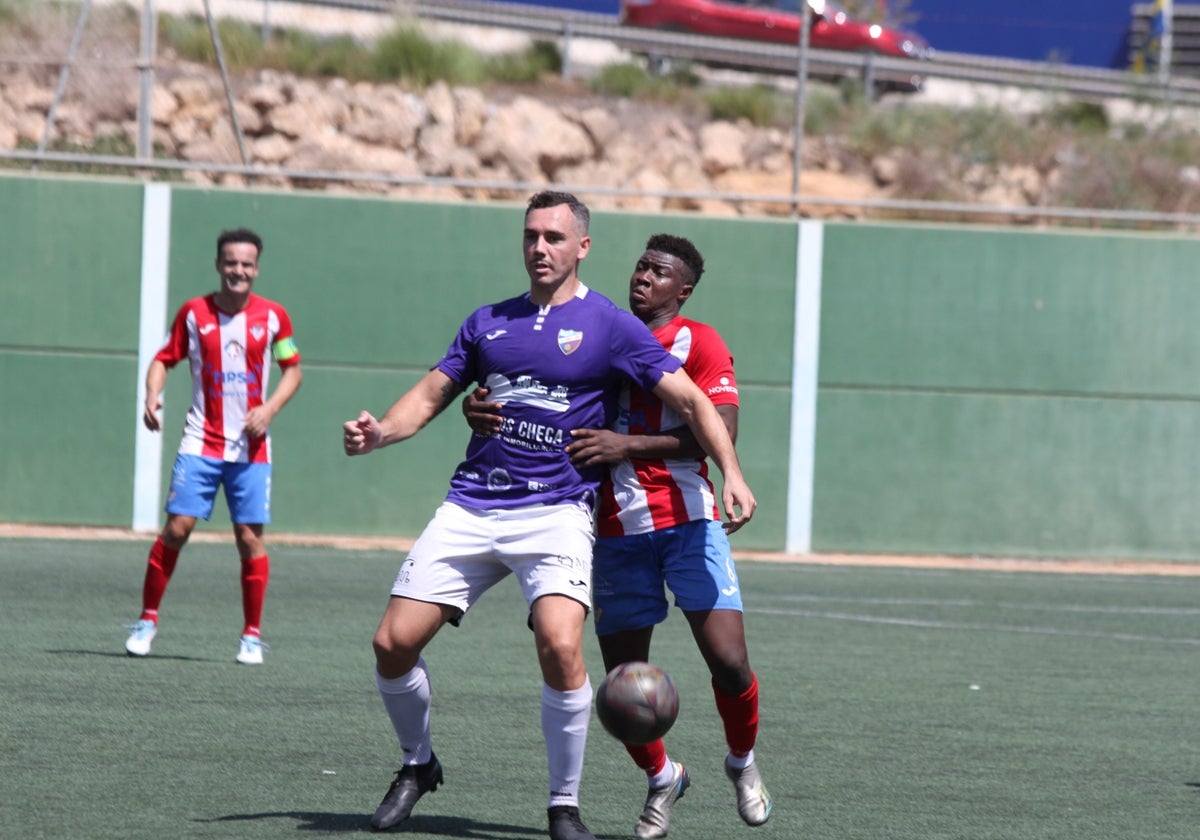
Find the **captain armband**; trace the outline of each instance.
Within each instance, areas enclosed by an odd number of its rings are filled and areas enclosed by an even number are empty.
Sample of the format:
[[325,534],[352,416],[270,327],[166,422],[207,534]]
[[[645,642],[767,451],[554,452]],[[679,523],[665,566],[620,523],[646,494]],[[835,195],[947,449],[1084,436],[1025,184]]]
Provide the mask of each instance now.
[[298,355],[299,352],[293,337],[289,336],[275,342],[272,347],[272,352],[275,358],[279,362],[286,362]]

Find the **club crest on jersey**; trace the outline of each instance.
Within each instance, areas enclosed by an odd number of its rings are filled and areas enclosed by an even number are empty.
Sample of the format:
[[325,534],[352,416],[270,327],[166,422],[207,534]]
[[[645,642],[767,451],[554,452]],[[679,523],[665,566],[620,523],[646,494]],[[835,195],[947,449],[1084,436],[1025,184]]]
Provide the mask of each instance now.
[[228,341],[224,348],[224,349],[227,356],[232,359],[237,359],[243,356],[244,352],[244,348],[240,342],[235,339]]
[[565,355],[569,355],[576,351],[582,343],[583,333],[577,330],[560,329],[558,333],[558,346],[561,352]]
[[260,340],[265,333],[265,329],[261,325],[256,325],[250,328],[250,332],[255,340]]

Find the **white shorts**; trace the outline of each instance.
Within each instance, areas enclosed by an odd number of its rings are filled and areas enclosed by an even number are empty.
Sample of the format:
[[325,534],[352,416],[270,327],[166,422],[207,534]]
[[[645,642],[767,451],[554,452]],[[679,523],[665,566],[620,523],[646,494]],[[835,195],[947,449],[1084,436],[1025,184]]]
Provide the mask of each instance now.
[[536,506],[512,510],[475,511],[445,501],[414,544],[396,578],[390,594],[458,608],[460,618],[489,588],[511,573],[515,574],[528,606],[541,596],[552,594],[568,596],[591,609],[591,568],[594,539],[592,513],[580,505]]

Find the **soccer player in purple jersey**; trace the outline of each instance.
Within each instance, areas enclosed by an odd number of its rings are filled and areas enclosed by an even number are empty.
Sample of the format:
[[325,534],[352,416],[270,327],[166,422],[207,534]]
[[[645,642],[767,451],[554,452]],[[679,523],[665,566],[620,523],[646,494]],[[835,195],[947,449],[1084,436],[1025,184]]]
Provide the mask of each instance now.
[[377,685],[401,746],[404,764],[370,822],[375,829],[388,829],[408,818],[417,799],[443,782],[443,770],[430,745],[430,673],[421,652],[445,623],[457,624],[485,590],[514,572],[525,596],[543,680],[541,715],[549,772],[549,835],[552,840],[595,840],[579,817],[579,792],[592,694],[582,654],[583,627],[590,605],[593,508],[605,467],[575,468],[566,451],[571,429],[610,427],[622,385],[627,379],[652,392],[681,415],[725,477],[721,503],[730,528],[739,528],[752,517],[757,502],[743,478],[728,431],[713,405],[641,322],[580,282],[578,267],[590,249],[588,208],[570,193],[545,191],[531,197],[525,215],[522,251],[531,286],[525,295],[480,308],[468,317],[439,363],[378,419],[366,411],[343,426],[346,455],[362,455],[413,436],[474,383],[489,387],[492,399],[505,405],[505,423],[490,437],[473,436],[444,501],[405,559],[374,640]]
[[[622,398],[620,419],[614,429],[575,429],[568,450],[577,465],[607,464],[611,474],[601,487],[593,565],[593,595],[596,631],[606,672],[623,663],[649,660],[653,628],[668,617],[667,588],[685,616],[711,674],[713,694],[726,739],[725,773],[734,783],[740,817],[752,827],[768,821],[773,805],[754,756],[759,722],[759,685],[749,659],[743,621],[743,604],[730,544],[720,524],[702,450],[684,427],[652,395],[630,388]],[[682,363],[685,371],[715,404],[736,444],[739,414],[738,390],[731,352],[715,328],[682,316],[681,307],[691,298],[704,271],[704,258],[689,239],[667,234],[650,236],[629,280],[629,308]],[[662,738],[645,744],[624,744],[631,758],[645,773],[650,787],[634,832],[639,839],[667,837],[672,806],[692,784],[684,763],[670,759]],[[502,406],[488,399],[485,389],[477,389],[462,401],[465,418],[475,434],[490,436],[505,423]]]

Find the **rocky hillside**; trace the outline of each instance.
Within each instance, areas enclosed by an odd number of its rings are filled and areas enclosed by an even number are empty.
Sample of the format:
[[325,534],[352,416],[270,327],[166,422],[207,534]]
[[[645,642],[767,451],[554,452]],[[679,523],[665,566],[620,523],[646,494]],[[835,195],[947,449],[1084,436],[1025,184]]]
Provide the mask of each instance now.
[[[788,132],[723,121],[699,123],[660,107],[624,100],[551,104],[562,96],[517,91],[487,94],[478,89],[435,84],[425,90],[333,80],[312,80],[264,71],[256,77],[236,81],[236,121],[243,135],[246,155],[253,166],[276,173],[252,178],[255,185],[356,191],[436,198],[510,198],[528,191],[499,189],[488,184],[557,184],[639,192],[641,196],[592,195],[593,205],[651,210],[676,209],[723,215],[789,213],[789,206],[755,197],[787,196],[791,189],[793,150]],[[152,98],[153,139],[159,155],[199,163],[241,166],[241,152],[219,76],[206,68],[186,65],[173,78],[155,85]],[[104,137],[136,142],[136,101],[129,97],[69,97],[57,110],[53,137],[61,144],[91,149]],[[55,88],[19,70],[0,77],[0,150],[38,145]],[[806,143],[803,194],[855,199],[887,196],[889,163],[877,160],[872,175],[842,173],[823,142]],[[247,177],[235,172],[187,171],[183,177],[201,184],[245,185]],[[302,177],[302,172],[327,173],[340,178]],[[856,213],[812,207],[814,213]]]
[[[348,191],[426,198],[519,199],[543,184],[563,185],[583,193],[595,207],[699,212],[712,215],[789,214],[794,152],[789,131],[737,122],[705,120],[683,108],[634,100],[596,97],[582,84],[549,80],[533,88],[476,89],[435,84],[428,88],[304,78],[268,71],[234,79],[235,115],[245,143],[239,144],[219,73],[210,68],[176,60],[157,73],[151,108],[156,156],[209,166],[178,175],[198,184]],[[1144,116],[1084,137],[1070,131],[1007,132],[986,109],[967,107],[959,127],[946,110],[929,120],[928,132],[870,143],[833,129],[804,139],[801,190],[804,216],[859,217],[880,212],[854,203],[890,198],[931,200],[1015,211],[963,218],[1027,222],[1039,218],[1023,208],[1068,206],[1194,214],[1200,204],[1200,179],[1193,161],[1200,156],[1200,134],[1180,124],[1159,154],[1145,140],[1157,131]],[[129,150],[137,140],[137,78],[131,71],[119,83],[99,72],[76,72],[56,113],[50,148],[78,150]],[[0,61],[0,150],[35,147],[41,142],[58,77],[51,67]],[[889,109],[886,104],[875,107],[880,127],[901,117],[919,124],[916,108]],[[249,176],[241,173],[243,151],[251,167],[267,174]],[[40,53],[65,54],[63,45],[45,45]],[[1013,111],[1001,103],[993,113],[1007,119]]]
[[[159,45],[152,110],[156,156],[204,166],[172,175],[205,184],[334,190],[453,199],[520,199],[536,186],[552,183],[579,189],[593,205],[720,214],[790,214],[794,152],[789,131],[703,118],[697,108],[594,96],[584,82],[547,81],[528,88],[413,87],[303,78],[268,71],[234,78],[235,121],[216,71],[180,60],[169,45]],[[843,108],[836,92],[810,98],[801,183],[804,215],[859,217],[863,215],[1030,222],[1039,219],[1035,207],[1200,215],[1200,113],[1156,102],[1076,103],[1055,95],[1051,78],[1042,92],[979,88],[933,79],[924,93],[854,109]],[[129,156],[136,140],[140,1],[97,0],[48,140],[50,149]],[[0,0],[0,151],[37,147],[45,136],[46,118],[79,15],[71,4]],[[389,16],[280,1],[269,6],[274,25],[371,42],[396,24]],[[431,38],[466,41],[483,52],[507,53],[522,47],[496,30],[452,29],[428,25]],[[214,14],[236,16],[257,27],[268,7],[257,0],[213,0]],[[600,45],[572,43],[572,66],[600,67],[627,59]],[[195,0],[155,0],[157,13],[178,16],[195,13]],[[904,212],[861,206],[882,198],[910,202]],[[261,175],[241,174],[243,155]],[[9,170],[30,166],[24,161],[0,161]]]

